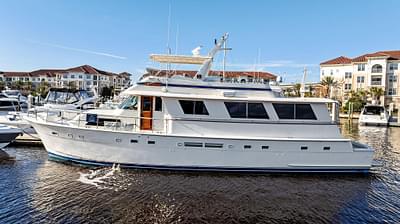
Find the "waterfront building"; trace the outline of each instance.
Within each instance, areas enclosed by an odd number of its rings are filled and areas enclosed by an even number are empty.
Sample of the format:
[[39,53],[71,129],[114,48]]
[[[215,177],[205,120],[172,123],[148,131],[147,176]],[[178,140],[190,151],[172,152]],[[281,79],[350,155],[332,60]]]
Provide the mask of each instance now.
[[67,87],[72,87],[89,90],[96,86],[98,90],[100,90],[105,87],[113,87],[114,90],[118,92],[130,85],[130,78],[131,74],[124,72],[119,74],[105,71],[95,68],[89,65],[84,65],[65,69],[41,69],[29,72],[0,72],[0,81],[4,81],[5,85],[10,86],[16,82],[24,82],[22,83],[30,82],[33,88],[37,87],[42,83],[46,83],[51,87],[58,87],[62,88]]
[[380,51],[373,53],[369,53],[353,58],[342,56],[320,63],[320,80],[324,79],[324,77],[329,76],[333,77],[337,83],[332,95],[340,99],[345,100],[350,91],[368,90],[372,87],[382,88],[386,94],[380,98],[380,103],[387,106],[393,103],[396,108],[399,108],[400,104],[399,84],[398,77],[400,74],[399,66],[400,62],[400,50],[394,51]]

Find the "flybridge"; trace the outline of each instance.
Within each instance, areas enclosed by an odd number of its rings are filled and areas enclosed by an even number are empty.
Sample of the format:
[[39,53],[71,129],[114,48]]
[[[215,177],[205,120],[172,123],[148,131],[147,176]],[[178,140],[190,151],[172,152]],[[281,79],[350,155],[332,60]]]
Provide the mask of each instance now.
[[192,55],[194,56],[176,55],[170,55],[154,54],[150,55],[150,59],[157,62],[161,63],[174,64],[195,64],[199,65],[200,64],[202,65],[196,74],[195,78],[202,79],[208,78],[207,77],[211,68],[213,60],[217,52],[221,50],[225,50],[221,47],[226,43],[226,41],[228,38],[228,32],[221,37],[219,41],[217,41],[216,39],[214,48],[209,52],[207,56],[201,56],[197,54],[199,53]]

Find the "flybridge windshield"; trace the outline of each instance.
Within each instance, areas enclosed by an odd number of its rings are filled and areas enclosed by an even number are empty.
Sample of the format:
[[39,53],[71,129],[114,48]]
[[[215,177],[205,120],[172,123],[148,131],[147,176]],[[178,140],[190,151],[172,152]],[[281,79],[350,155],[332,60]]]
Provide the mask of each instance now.
[[122,102],[118,107],[120,109],[128,109],[133,110],[137,108],[137,97],[135,96],[131,96],[129,97]]
[[4,93],[11,96],[16,96],[20,95],[20,91],[16,90],[5,90]]
[[363,114],[368,115],[379,115],[384,112],[384,108],[379,106],[367,106],[369,107],[365,107]]
[[50,90],[46,98],[46,102],[48,103],[65,104],[72,104],[77,102],[81,100],[82,99],[93,97],[93,93],[88,91],[82,90],[71,92],[73,91],[61,90],[63,89],[59,90]]

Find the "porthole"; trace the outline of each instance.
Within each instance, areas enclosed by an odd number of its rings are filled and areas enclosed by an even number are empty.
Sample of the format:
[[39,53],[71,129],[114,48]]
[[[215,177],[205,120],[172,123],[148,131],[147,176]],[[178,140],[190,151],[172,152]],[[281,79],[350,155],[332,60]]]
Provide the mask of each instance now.
[[251,145],[244,145],[244,149],[251,149]]
[[122,139],[117,138],[117,139],[114,140],[118,143],[122,142]]
[[208,148],[223,148],[223,144],[221,143],[205,143],[205,147]]
[[134,139],[132,139],[131,138],[130,143],[138,143],[138,140]]
[[149,141],[146,143],[151,144],[155,144],[155,141]]
[[324,148],[323,146],[323,150],[330,150],[330,147],[329,146],[325,146]]
[[203,147],[203,143],[199,142],[184,142],[184,146],[187,147]]
[[301,146],[301,150],[308,150],[308,147],[306,146]]
[[260,147],[264,150],[270,149],[269,148],[269,146],[262,145],[264,146]]

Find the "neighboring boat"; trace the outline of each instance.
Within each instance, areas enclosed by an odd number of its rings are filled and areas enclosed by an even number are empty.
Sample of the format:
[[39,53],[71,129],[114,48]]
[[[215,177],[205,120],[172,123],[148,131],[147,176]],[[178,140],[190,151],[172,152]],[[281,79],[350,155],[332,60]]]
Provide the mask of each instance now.
[[2,90],[0,94],[0,97],[3,98],[3,97],[8,98],[13,98],[18,99],[22,102],[26,102],[27,100],[27,98],[21,94],[22,93],[18,90],[5,89],[7,90]]
[[4,90],[0,92],[0,125],[4,125],[16,128],[19,128],[24,131],[30,132],[34,132],[34,131],[30,124],[26,121],[22,119],[20,115],[26,113],[28,105],[26,97],[21,95],[20,91],[16,90]]
[[[327,104],[333,104],[333,114],[337,114],[337,102],[329,99],[307,98],[283,98],[279,88],[261,82],[247,83],[222,82],[207,76],[215,53],[220,49],[228,36],[224,36],[216,45],[207,57],[193,57],[195,63],[203,59],[203,64],[195,78],[178,76],[168,77],[146,77],[123,93],[132,96],[129,103],[131,112],[130,116],[113,116],[109,113],[109,119],[99,119],[100,111],[77,112],[77,116],[71,120],[52,120],[50,116],[43,117],[31,114],[26,118],[37,131],[48,153],[50,158],[90,165],[110,166],[116,163],[123,167],[169,170],[259,172],[367,172],[371,168],[374,150],[366,145],[354,142],[341,136],[336,120],[331,118]],[[158,57],[164,61],[169,61],[168,57],[174,57],[171,61],[178,62],[180,56]],[[186,56],[185,63],[192,60]]]
[[360,115],[359,118],[359,124],[362,125],[370,125],[383,126],[387,126],[389,123],[389,114],[385,108],[384,106],[378,105],[366,105],[362,110]]
[[22,134],[21,130],[15,128],[11,128],[7,126],[3,125],[0,125],[0,149],[3,148],[13,141],[14,141],[16,137]]
[[[97,95],[91,91],[83,90],[72,90],[65,88],[51,88],[48,93],[43,103],[43,106],[37,106],[30,109],[39,114],[45,111],[45,113],[60,114],[58,110],[85,110],[94,108],[97,99]],[[28,107],[26,97],[21,96],[19,92],[14,90],[7,90],[0,93],[0,117],[0,124],[6,125],[12,127],[21,129],[23,133],[32,134],[36,134],[36,132],[30,124],[25,120],[21,118],[26,115]],[[23,102],[19,100],[23,98]]]
[[44,101],[43,108],[54,109],[63,109],[67,110],[82,109],[93,109],[97,100],[97,96],[94,92],[85,90],[73,90],[66,88],[50,88],[50,89]]
[[0,110],[1,112],[6,111],[19,111],[27,108],[27,104],[26,97],[22,96],[19,91],[15,90],[3,90],[0,94]]

